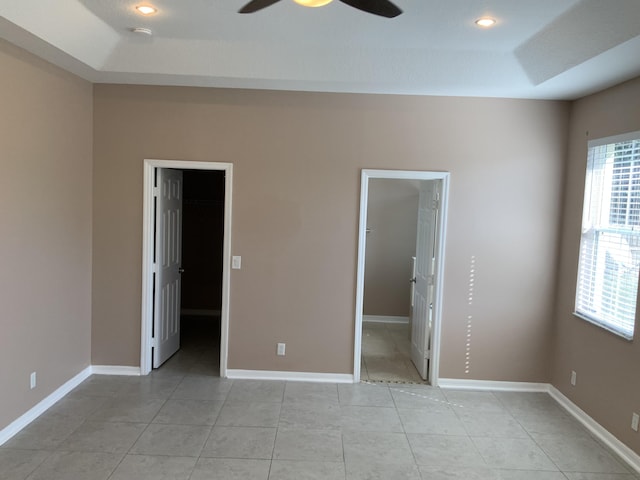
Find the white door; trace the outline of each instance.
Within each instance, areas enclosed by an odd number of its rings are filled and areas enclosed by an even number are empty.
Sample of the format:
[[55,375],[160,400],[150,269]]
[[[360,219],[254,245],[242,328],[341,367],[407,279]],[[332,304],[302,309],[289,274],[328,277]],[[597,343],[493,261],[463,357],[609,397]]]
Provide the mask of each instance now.
[[434,298],[435,248],[440,182],[439,180],[422,181],[419,196],[418,221],[417,229],[415,275],[413,281],[415,282],[413,306],[411,324],[411,359],[423,379],[427,381],[430,352],[430,340]]
[[180,315],[181,271],[182,197],[183,184],[182,171],[158,168],[158,179],[156,217],[156,255],[155,259],[156,275],[154,321],[154,335],[153,368],[157,368],[175,353],[180,348]]

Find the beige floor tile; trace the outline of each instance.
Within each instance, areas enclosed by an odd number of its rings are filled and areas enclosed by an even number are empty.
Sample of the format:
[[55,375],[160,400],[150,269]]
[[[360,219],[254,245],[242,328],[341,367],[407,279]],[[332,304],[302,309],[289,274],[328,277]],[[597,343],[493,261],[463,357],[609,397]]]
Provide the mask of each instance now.
[[343,460],[343,453],[341,432],[333,430],[319,430],[284,428],[279,428],[277,433],[275,446],[273,454],[273,459],[286,460],[295,460],[335,462]]
[[194,469],[196,462],[196,458],[191,458],[168,456],[127,455],[113,473],[109,480],[191,480],[190,476]]
[[146,428],[146,424],[136,423],[102,422],[91,422],[87,421],[76,430],[65,442],[60,445],[59,449],[66,451],[98,452],[111,453],[126,453],[132,446]]
[[29,474],[35,470],[46,458],[50,456],[50,452],[38,450],[24,450],[5,448],[0,448],[0,478],[4,480],[23,480],[27,478]]
[[152,455],[166,455],[188,457],[198,457],[208,437],[211,430],[210,426],[176,425],[150,424],[131,449],[129,453],[135,454]]
[[[217,354],[195,336],[165,365],[147,377],[92,376],[0,448],[0,479],[5,480],[268,480],[383,480],[454,480],[638,480],[629,467],[599,443],[546,393],[445,390],[415,383],[389,383],[327,384],[300,382],[233,380],[216,378]],[[363,377],[382,372],[407,375],[406,380],[388,377],[390,382],[409,382],[417,372],[409,373],[407,326],[377,324],[368,330],[374,342],[370,351],[393,351],[395,355],[386,360],[378,356],[361,358]]]
[[345,470],[343,462],[325,462],[282,460],[273,460],[271,466],[269,480],[345,480]]
[[424,383],[410,359],[410,349],[409,326],[405,324],[365,323],[363,327],[362,344],[362,358],[361,381],[415,383]]
[[271,461],[267,460],[235,459],[200,458],[198,461],[189,480],[268,480],[269,472]]
[[270,459],[272,458],[277,428],[255,427],[228,427],[216,426],[212,430],[210,435],[201,453],[201,457],[230,458]]
[[162,407],[153,420],[153,423],[191,425],[213,425],[224,403],[220,401],[194,400],[182,399],[169,399]]
[[96,453],[94,452],[55,452],[40,465],[31,476],[28,477],[29,480],[107,480],[113,471],[118,465],[123,457],[123,454]]

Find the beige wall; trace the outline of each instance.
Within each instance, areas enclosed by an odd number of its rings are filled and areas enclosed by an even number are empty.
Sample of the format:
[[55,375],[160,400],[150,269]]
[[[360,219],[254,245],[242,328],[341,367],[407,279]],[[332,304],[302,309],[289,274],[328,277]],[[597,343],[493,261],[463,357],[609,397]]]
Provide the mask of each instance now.
[[[632,412],[640,412],[640,344],[637,340],[640,333],[640,325],[636,319],[636,341],[628,342],[572,315],[574,305],[584,185],[588,140],[640,130],[640,78],[577,101],[572,105],[571,126],[564,203],[561,254],[558,282],[558,296],[556,313],[555,356],[552,380],[554,385],[597,421],[636,452],[640,454],[640,435],[630,429]],[[569,383],[571,370],[577,371],[577,383],[574,388]]]
[[[92,363],[138,366],[140,337],[142,200],[142,161],[147,158],[233,162],[234,170],[232,254],[243,256],[242,271],[232,271],[229,368],[351,373],[353,366],[356,258],[360,170],[366,168],[451,171],[451,193],[446,258],[441,376],[448,377],[522,381],[548,381],[560,194],[568,120],[568,103],[559,102],[492,99],[358,95],[136,86],[95,85],[94,110],[94,187]],[[474,317],[470,374],[464,374],[467,315]],[[476,256],[477,281],[473,306],[467,305],[470,256]],[[287,342],[287,357],[275,357],[275,342]]]
[[365,283],[363,303],[363,314],[375,316],[409,316],[410,300],[411,257],[415,255],[416,249],[417,221],[419,190],[419,183],[411,180],[385,179],[369,179],[367,225],[371,229],[367,236],[365,267]]
[[[91,214],[92,88],[90,84],[60,70],[0,40],[0,150],[2,170],[0,174],[0,304],[2,308],[0,321],[0,430],[90,364]],[[29,374],[37,371],[37,388],[29,390]]]

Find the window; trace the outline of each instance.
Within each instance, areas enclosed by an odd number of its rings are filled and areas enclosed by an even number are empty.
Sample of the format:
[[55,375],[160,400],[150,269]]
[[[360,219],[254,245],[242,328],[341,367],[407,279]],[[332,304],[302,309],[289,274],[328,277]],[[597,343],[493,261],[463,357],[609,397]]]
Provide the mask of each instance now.
[[588,153],[575,311],[577,315],[625,338],[633,339],[640,260],[640,131],[635,133],[591,141],[588,146]]

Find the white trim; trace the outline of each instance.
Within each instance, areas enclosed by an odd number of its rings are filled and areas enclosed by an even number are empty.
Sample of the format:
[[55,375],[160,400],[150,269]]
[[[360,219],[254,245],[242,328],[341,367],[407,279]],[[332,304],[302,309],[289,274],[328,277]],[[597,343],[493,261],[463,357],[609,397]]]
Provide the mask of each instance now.
[[224,378],[227,374],[228,348],[230,286],[231,240],[232,186],[233,165],[229,163],[173,160],[145,159],[143,163],[144,176],[143,185],[143,246],[142,269],[141,349],[140,358],[140,375],[148,375],[152,369],[151,356],[152,305],[153,284],[151,275],[153,262],[153,178],[154,168],[171,168],[187,170],[216,170],[225,172],[225,200],[223,248],[221,324],[220,353],[220,376]]
[[363,315],[362,318],[363,323],[376,323],[399,324],[409,324],[409,317],[401,316],[390,316],[368,315]]
[[609,333],[629,342],[632,342],[634,338],[633,330],[630,334],[616,328],[606,321],[593,318],[585,314],[576,311],[572,312],[574,316],[580,319],[606,331]]
[[350,374],[318,373],[308,372],[273,371],[258,370],[227,369],[227,378],[234,379],[272,380],[279,380],[303,382],[330,383],[353,383],[353,376]]
[[431,359],[429,363],[429,383],[433,386],[439,386],[439,373],[443,292],[447,218],[450,172],[422,171],[381,170],[363,169],[361,173],[361,186],[359,228],[356,295],[356,303],[353,377],[355,382],[360,382],[364,285],[366,241],[366,225],[368,202],[369,179],[376,178],[419,180],[442,180],[442,186],[440,210],[438,225],[437,253],[436,251],[437,265],[434,305],[434,320],[432,326],[431,351]]
[[549,392],[550,385],[546,383],[514,382],[504,381],[494,381],[466,379],[439,378],[439,387],[446,389],[474,390],[491,391],[535,392]]
[[42,414],[91,375],[92,371],[92,367],[87,367],[65,383],[26,412],[0,431],[0,445],[2,445],[27,426]]
[[640,456],[623,443],[586,413],[555,387],[550,385],[549,392],[550,396],[564,408],[569,413],[591,432],[597,438],[614,452],[632,468],[638,473],[640,473]]
[[108,375],[131,376],[141,376],[141,371],[139,367],[127,366],[121,366],[99,365],[92,365],[91,368],[91,374],[100,375]]

